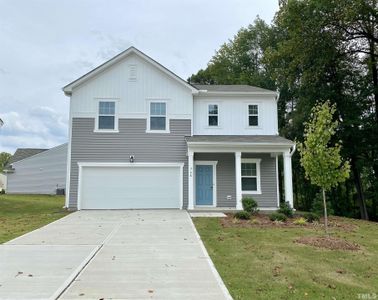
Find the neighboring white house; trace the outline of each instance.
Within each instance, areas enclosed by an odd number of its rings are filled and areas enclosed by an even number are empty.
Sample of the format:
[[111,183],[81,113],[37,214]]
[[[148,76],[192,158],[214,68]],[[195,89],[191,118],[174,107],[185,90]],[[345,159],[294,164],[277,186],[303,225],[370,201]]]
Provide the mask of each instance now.
[[7,184],[7,178],[5,174],[0,173],[0,191],[2,190],[6,190]]
[[283,155],[285,200],[293,206],[291,156],[295,148],[295,143],[278,135],[277,106],[278,92],[246,85],[197,85],[188,83],[137,49],[132,47],[63,88],[64,94],[70,97],[70,109],[66,204],[71,209],[132,209],[136,208],[233,209],[242,209],[242,197],[253,196],[262,210],[275,210],[279,207],[278,157]]
[[6,171],[7,179],[7,187],[6,192],[10,194],[14,193],[37,194],[55,194],[57,188],[61,189],[65,189],[66,180],[67,152],[67,143],[55,147],[38,153],[20,160],[13,162],[12,161]]

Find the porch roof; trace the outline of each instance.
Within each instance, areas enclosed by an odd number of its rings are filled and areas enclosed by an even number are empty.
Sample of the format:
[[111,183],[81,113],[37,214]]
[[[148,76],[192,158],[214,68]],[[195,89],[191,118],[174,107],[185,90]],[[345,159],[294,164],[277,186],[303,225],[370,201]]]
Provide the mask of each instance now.
[[186,138],[188,145],[214,144],[214,145],[219,144],[225,144],[248,145],[268,145],[293,146],[295,143],[292,141],[282,137],[278,135],[194,135]]

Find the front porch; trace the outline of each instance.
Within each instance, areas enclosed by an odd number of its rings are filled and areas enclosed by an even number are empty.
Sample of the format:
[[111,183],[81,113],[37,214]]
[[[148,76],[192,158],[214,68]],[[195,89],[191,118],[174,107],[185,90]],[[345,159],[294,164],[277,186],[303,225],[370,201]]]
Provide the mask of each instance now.
[[278,157],[282,154],[284,163],[284,183],[285,199],[293,208],[293,198],[291,164],[291,157],[295,149],[295,143],[278,136],[195,136],[187,138],[188,152],[188,210],[221,211],[242,210],[242,197],[251,196],[256,200],[261,211],[277,210],[280,202],[279,195]]

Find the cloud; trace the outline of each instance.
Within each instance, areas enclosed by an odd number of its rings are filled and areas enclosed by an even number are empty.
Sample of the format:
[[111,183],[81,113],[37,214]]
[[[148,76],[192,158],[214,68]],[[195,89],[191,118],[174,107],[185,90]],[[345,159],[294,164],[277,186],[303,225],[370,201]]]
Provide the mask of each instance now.
[[49,148],[63,143],[67,141],[67,122],[65,121],[65,117],[57,112],[51,107],[42,106],[40,107],[33,107],[25,113],[21,113],[13,111],[2,114],[1,117],[4,121],[4,125],[0,130],[0,152],[3,151],[12,152],[17,148]]
[[132,45],[141,50],[184,79],[205,66],[218,47],[229,39],[242,27],[252,23],[257,13],[269,23],[278,7],[278,0],[214,0],[202,1],[198,0],[186,1],[167,0],[159,1],[133,1],[115,0],[109,1],[93,0],[89,1],[63,0],[58,7],[56,2],[47,0],[31,1],[13,0],[14,1],[1,1],[0,17],[1,42],[8,47],[0,47],[0,117],[6,122],[0,130],[0,151],[5,149],[12,152],[18,147],[50,147],[66,141],[69,100],[64,95],[61,88]]
[[8,75],[9,73],[10,72],[5,69],[4,68],[0,68],[0,75]]

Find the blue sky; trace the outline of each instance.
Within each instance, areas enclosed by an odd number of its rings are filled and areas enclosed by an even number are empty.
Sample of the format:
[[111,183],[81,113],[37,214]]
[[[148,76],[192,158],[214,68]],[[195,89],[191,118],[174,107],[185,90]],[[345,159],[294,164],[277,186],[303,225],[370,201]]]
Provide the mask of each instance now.
[[239,29],[253,22],[257,14],[269,23],[278,9],[278,0],[230,0],[221,1],[134,0],[62,0],[58,1],[44,0],[23,1],[19,0],[0,0],[0,36],[1,40],[0,55],[0,118],[4,120],[4,125],[0,130],[0,151],[14,152],[16,148],[26,147],[49,148],[67,141],[67,130],[69,98],[65,97],[61,89],[63,86],[132,45],[141,50],[180,76],[185,79],[205,66],[219,46],[234,36]]

